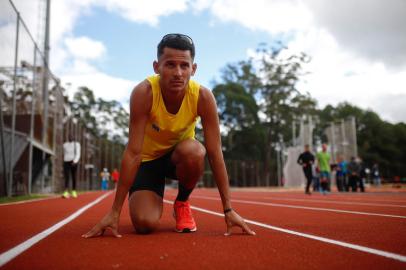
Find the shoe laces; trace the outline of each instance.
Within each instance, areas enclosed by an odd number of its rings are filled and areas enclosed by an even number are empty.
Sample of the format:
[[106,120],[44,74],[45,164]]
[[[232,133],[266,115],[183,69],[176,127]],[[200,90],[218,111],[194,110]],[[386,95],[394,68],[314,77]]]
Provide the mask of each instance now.
[[176,217],[183,218],[191,218],[192,216],[191,210],[189,204],[186,202],[178,202],[176,209]]

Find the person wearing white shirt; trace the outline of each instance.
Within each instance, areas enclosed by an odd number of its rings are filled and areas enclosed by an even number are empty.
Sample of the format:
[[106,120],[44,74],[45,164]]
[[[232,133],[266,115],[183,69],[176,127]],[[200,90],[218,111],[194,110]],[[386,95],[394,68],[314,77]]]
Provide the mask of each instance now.
[[64,154],[64,170],[65,186],[65,190],[63,194],[63,198],[70,198],[69,189],[69,181],[71,175],[72,181],[72,187],[71,194],[73,198],[77,198],[76,185],[76,175],[77,165],[80,158],[81,148],[79,142],[75,141],[72,135],[69,135],[68,140],[63,144]]

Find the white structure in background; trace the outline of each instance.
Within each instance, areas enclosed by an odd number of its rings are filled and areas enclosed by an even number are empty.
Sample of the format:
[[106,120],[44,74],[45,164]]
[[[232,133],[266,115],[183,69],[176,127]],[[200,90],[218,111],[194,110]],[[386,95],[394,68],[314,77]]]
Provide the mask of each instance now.
[[285,182],[284,181],[284,186],[287,187],[296,187],[304,185],[306,179],[305,178],[302,168],[298,163],[297,165],[297,159],[300,154],[303,150],[300,146],[296,146],[298,147],[289,147],[287,151],[287,161],[283,169]]
[[357,157],[357,148],[356,125],[354,116],[350,118],[336,122],[332,122],[329,127],[326,128],[325,133],[327,137],[329,142],[329,146],[331,154],[331,163],[336,163],[337,157],[342,156],[345,160],[349,161],[352,156]]
[[308,144],[312,149],[313,142],[312,137],[314,126],[311,117],[308,117],[308,119],[305,123],[305,118],[300,119],[300,126],[299,135],[296,139],[295,128],[295,122],[292,127],[293,133],[293,146],[287,149],[287,160],[285,164],[283,169],[284,179],[284,187],[294,187],[303,186],[306,181],[302,168],[297,162],[298,156],[302,153],[304,149],[304,145]]

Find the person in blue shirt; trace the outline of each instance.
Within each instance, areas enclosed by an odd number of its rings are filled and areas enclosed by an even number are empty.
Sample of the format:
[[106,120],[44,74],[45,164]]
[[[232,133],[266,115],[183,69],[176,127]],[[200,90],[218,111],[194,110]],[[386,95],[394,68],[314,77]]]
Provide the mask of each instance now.
[[347,174],[348,173],[347,166],[348,164],[346,160],[341,156],[339,156],[338,159],[337,167],[336,168],[336,182],[337,188],[339,192],[348,191]]

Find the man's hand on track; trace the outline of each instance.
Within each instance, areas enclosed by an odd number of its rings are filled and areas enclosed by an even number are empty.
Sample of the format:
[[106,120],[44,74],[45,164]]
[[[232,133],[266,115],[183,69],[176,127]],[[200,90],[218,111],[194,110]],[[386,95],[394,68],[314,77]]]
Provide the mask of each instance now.
[[110,229],[113,234],[113,235],[118,238],[123,236],[118,233],[118,223],[119,217],[112,212],[109,212],[105,217],[88,232],[87,233],[82,235],[82,237],[87,238],[95,237],[103,235],[106,229]]
[[227,226],[227,230],[225,234],[223,235],[228,236],[232,234],[232,227],[234,227],[236,226],[241,228],[243,232],[248,234],[251,235],[256,235],[256,233],[250,229],[246,223],[241,216],[240,216],[233,210],[225,214],[225,221]]

